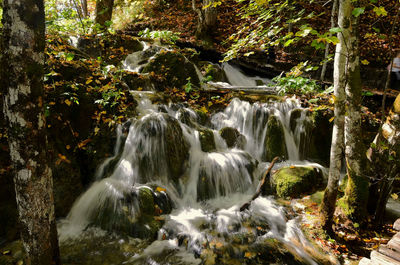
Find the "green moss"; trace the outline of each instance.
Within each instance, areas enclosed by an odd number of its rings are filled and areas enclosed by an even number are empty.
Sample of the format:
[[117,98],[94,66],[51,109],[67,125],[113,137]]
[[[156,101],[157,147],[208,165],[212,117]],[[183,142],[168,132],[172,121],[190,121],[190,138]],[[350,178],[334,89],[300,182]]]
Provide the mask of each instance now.
[[143,187],[139,189],[139,206],[141,211],[146,214],[150,214],[150,215],[154,214],[154,202],[153,193],[151,189],[144,187]]
[[311,200],[319,205],[319,203],[320,205],[322,201],[324,196],[324,191],[319,191],[315,193],[310,196]]
[[307,193],[311,193],[321,186],[322,182],[322,174],[312,167],[305,167],[299,166],[297,167],[288,167],[282,168],[275,173],[272,177],[272,182],[278,196],[283,198],[288,197],[294,198],[299,197],[303,194]]
[[265,161],[272,161],[273,158],[277,156],[281,157],[285,160],[288,156],[285,142],[284,133],[284,129],[282,125],[276,116],[270,116],[267,125],[268,129],[267,130],[267,134],[265,140],[265,148],[264,157]]
[[230,148],[234,147],[237,143],[239,136],[241,135],[237,129],[230,127],[224,127],[218,132],[225,141],[228,147]]
[[201,147],[202,151],[205,152],[211,152],[216,150],[216,146],[213,133],[212,130],[208,129],[200,129],[199,132]]
[[360,222],[358,223],[363,223],[363,221],[367,215],[367,204],[369,192],[369,187],[368,178],[361,176],[356,176],[350,169],[350,176],[348,179],[345,191],[345,196],[341,198],[338,202],[338,207],[340,207],[342,211],[350,220]]

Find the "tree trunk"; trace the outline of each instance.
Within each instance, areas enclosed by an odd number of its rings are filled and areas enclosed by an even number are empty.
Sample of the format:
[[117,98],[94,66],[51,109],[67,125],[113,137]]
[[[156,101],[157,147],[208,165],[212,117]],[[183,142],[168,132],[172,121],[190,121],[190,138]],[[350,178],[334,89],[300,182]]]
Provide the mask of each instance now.
[[323,229],[330,231],[332,230],[332,221],[335,208],[338,189],[338,183],[340,176],[340,172],[344,149],[344,124],[345,108],[346,64],[346,50],[345,39],[348,35],[348,26],[345,18],[346,12],[344,2],[346,2],[341,0],[339,10],[338,21],[339,27],[342,27],[342,32],[338,34],[339,42],[336,47],[334,63],[334,82],[335,114],[330,159],[329,177],[327,186],[325,190],[324,197],[320,209]]
[[43,0],[24,0],[16,1],[8,0],[4,3],[3,24],[3,45],[4,49],[1,61],[1,90],[4,94],[4,105],[3,109],[9,130],[8,138],[11,160],[13,165],[15,189],[21,227],[21,238],[28,256],[27,264],[38,265],[60,264],[57,234],[54,211],[53,188],[51,170],[47,165],[48,160],[46,146],[47,145],[43,98],[43,85],[45,34],[45,28],[44,5]]
[[365,150],[362,142],[361,117],[362,85],[361,84],[359,55],[358,44],[358,19],[352,15],[353,6],[351,0],[345,0],[346,15],[346,24],[348,24],[348,32],[345,40],[346,52],[345,52],[347,60],[346,67],[346,107],[345,130],[345,143],[346,165],[348,179],[344,197],[340,201],[340,205],[345,215],[354,221],[360,223],[364,222],[367,214],[368,188],[368,180],[364,173],[365,165]]
[[[321,72],[320,79],[322,81],[324,81],[327,67],[328,61],[327,62],[329,53],[330,43],[327,43],[325,48],[324,61]],[[335,19],[336,14],[337,12],[338,0],[333,0],[333,4],[331,14],[331,28],[334,28],[336,24]],[[329,36],[330,38],[332,35],[332,33],[330,33]]]
[[88,9],[87,0],[81,0],[81,4],[82,8],[83,17],[86,18],[88,17]]
[[386,204],[391,192],[393,181],[400,176],[400,93],[396,99],[390,112],[385,122],[381,128],[373,143],[367,153],[372,166],[372,170],[375,174],[376,197],[372,198],[374,203],[370,202],[371,207],[369,212],[374,215],[374,221],[378,224],[382,222],[384,215]]
[[217,8],[212,6],[213,0],[203,0],[202,7],[203,8],[197,8],[196,5],[196,0],[192,0],[192,7],[194,11],[198,14],[198,23],[196,32],[196,36],[197,38],[206,42],[211,43],[212,36],[217,24]]
[[112,17],[112,13],[114,4],[114,0],[97,0],[96,5],[96,16],[95,21],[96,23],[101,25],[104,28],[106,28],[106,23],[107,21],[111,21]]

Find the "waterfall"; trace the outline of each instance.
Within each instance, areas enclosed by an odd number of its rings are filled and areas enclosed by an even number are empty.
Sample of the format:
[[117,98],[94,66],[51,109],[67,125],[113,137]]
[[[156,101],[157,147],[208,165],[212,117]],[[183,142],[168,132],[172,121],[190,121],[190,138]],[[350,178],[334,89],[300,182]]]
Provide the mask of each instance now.
[[[279,102],[255,103],[254,104],[234,98],[226,109],[213,115],[211,119],[212,128],[200,124],[200,118],[194,110],[177,105],[158,107],[151,104],[144,94],[140,94],[138,110],[139,114],[126,125],[117,129],[118,136],[114,156],[106,161],[99,167],[97,180],[75,203],[66,219],[60,222],[59,227],[60,240],[62,244],[79,237],[92,226],[110,230],[117,233],[123,230],[134,235],[150,233],[151,227],[147,224],[141,225],[155,211],[165,214],[160,217],[164,222],[163,226],[158,228],[157,239],[140,254],[129,257],[128,262],[135,264],[159,264],[151,262],[158,254],[166,263],[163,252],[173,251],[171,264],[200,264],[199,257],[205,246],[217,241],[219,247],[227,247],[245,234],[250,232],[253,239],[246,244],[256,244],[273,239],[283,245],[294,255],[301,257],[304,264],[317,264],[299,246],[309,244],[304,237],[295,220],[287,218],[284,208],[280,206],[271,198],[260,197],[252,202],[248,210],[240,212],[239,207],[250,199],[256,190],[260,173],[268,163],[264,160],[265,142],[270,129],[267,125],[271,116],[275,116],[283,129],[281,137],[285,143],[289,160],[299,160],[300,135],[304,132],[304,123],[307,119],[305,112],[294,98]],[[245,137],[246,143],[242,146],[229,147],[218,131],[226,127],[232,127]],[[155,207],[144,213],[143,205],[148,205],[153,199],[161,202],[161,208]],[[105,169],[113,159],[118,159],[111,174],[105,174]],[[302,113],[295,119],[291,116],[296,110]],[[170,207],[166,200],[167,196],[172,202]],[[145,194],[150,194],[150,199],[146,199]],[[204,152],[205,144],[209,150]]]

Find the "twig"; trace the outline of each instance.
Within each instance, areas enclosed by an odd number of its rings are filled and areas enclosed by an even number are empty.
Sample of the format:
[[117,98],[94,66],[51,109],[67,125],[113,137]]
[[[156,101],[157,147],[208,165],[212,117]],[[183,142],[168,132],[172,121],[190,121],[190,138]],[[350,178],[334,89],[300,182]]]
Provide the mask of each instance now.
[[270,171],[271,171],[275,163],[279,158],[280,157],[275,157],[270,164],[268,168],[265,172],[262,179],[256,192],[250,200],[251,201],[247,202],[240,207],[240,211],[243,211],[249,207],[252,201],[256,199],[262,192],[267,182],[266,181],[267,177],[269,180],[270,175]]

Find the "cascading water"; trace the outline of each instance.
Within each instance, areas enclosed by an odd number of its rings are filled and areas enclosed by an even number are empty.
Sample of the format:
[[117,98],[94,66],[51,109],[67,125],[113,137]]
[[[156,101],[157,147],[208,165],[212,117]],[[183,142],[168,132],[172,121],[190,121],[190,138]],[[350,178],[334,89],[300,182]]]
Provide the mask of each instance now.
[[[89,233],[99,228],[113,233],[110,241],[124,249],[118,260],[106,264],[240,264],[245,255],[254,255],[254,260],[249,259],[246,264],[286,263],[291,264],[317,264],[303,249],[305,245],[311,247],[298,227],[295,219],[288,217],[284,207],[280,206],[271,197],[260,197],[253,201],[247,211],[239,212],[240,206],[249,200],[256,190],[259,176],[268,164],[265,158],[265,141],[269,132],[268,121],[274,115],[283,129],[285,144],[289,160],[299,160],[300,135],[304,132],[304,121],[308,118],[302,112],[296,120],[291,115],[296,110],[303,111],[296,100],[290,99],[283,102],[250,103],[234,99],[224,111],[213,115],[211,122],[213,129],[201,124],[199,116],[193,110],[175,105],[159,107],[153,105],[143,95],[139,100],[138,117],[130,121],[129,131],[123,145],[117,144],[114,157],[101,166],[98,172],[103,175],[76,201],[67,218],[59,223],[60,245],[70,246],[84,237],[95,238],[104,237],[104,233]],[[230,148],[218,130],[231,126],[247,140]],[[127,241],[125,235],[144,238],[158,237],[151,245],[131,238]],[[110,160],[119,159],[110,175],[104,174],[104,168],[109,166]],[[118,128],[118,139],[123,140],[123,128]],[[118,242],[118,234],[125,234]]]

